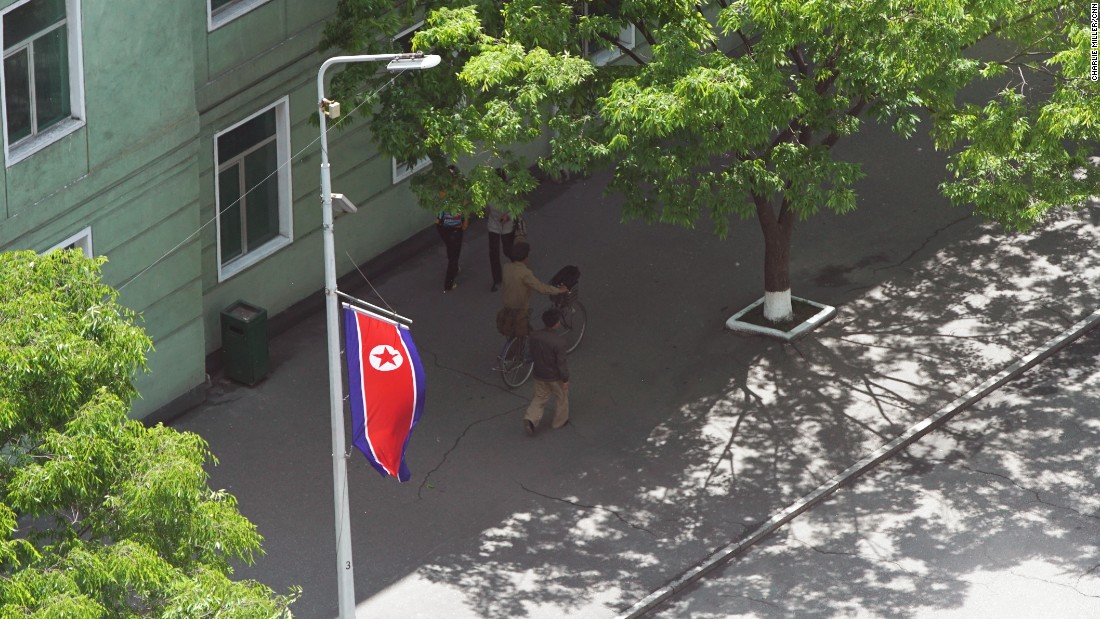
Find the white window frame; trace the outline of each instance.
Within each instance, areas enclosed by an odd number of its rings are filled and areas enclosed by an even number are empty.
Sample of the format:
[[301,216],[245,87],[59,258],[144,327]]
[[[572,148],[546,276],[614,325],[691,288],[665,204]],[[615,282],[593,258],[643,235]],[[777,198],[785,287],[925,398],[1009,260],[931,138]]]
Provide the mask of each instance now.
[[271,0],[235,0],[227,5],[222,7],[215,11],[211,8],[210,0],[205,0],[207,12],[207,31],[211,32],[250,12],[256,8],[269,2]]
[[60,249],[75,248],[81,249],[86,257],[93,257],[91,227],[89,226],[50,248],[45,253],[51,253]]
[[397,184],[402,182],[415,174],[431,165],[431,160],[427,157],[422,157],[412,166],[400,162],[395,158],[391,158],[392,166],[392,184]]
[[[586,40],[582,40],[583,56],[587,58],[595,65],[602,66],[617,59],[622,56],[622,50],[616,47],[610,49],[598,48],[593,51],[589,50],[590,41]],[[629,24],[620,30],[618,40],[628,49],[633,49],[636,44],[636,30],[633,24]],[[588,15],[588,9],[589,5],[586,1],[583,5],[584,15]]]
[[[69,70],[70,118],[63,120],[41,132],[27,137],[14,146],[9,142],[6,118],[2,124],[3,128],[5,167],[10,167],[86,125],[84,91],[83,64],[81,28],[81,0],[65,0],[66,14],[63,27],[67,28]],[[7,50],[7,44],[3,40],[3,19],[10,12],[35,0],[22,0],[0,10],[0,50]],[[0,63],[0,108],[6,111],[6,80],[4,74],[3,63]]]
[[[213,164],[215,219],[216,224],[215,239],[219,283],[226,280],[270,256],[293,241],[292,191],[290,163],[290,147],[289,96],[285,96],[224,129],[215,133],[213,141]],[[274,108],[276,112],[277,175],[277,184],[279,192],[279,235],[258,248],[248,252],[226,264],[222,260],[221,233],[221,212],[224,207],[219,203],[220,195],[220,168],[218,152],[218,138]]]
[[[424,157],[419,159],[411,166],[400,162],[395,158],[391,158],[392,168],[392,180],[391,184],[395,185],[400,183],[422,170],[430,166],[431,162],[429,157]],[[426,22],[422,20],[401,31],[391,38],[395,42],[407,35],[421,28]]]

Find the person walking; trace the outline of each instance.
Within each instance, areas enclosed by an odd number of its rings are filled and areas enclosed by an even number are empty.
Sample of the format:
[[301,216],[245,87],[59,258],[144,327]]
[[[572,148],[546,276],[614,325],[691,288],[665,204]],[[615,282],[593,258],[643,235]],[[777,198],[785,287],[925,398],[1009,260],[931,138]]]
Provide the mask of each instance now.
[[534,395],[526,411],[523,422],[525,431],[530,437],[535,435],[544,415],[544,409],[552,395],[555,400],[555,409],[552,424],[553,429],[559,429],[569,422],[569,373],[566,354],[567,345],[564,338],[558,331],[561,321],[561,313],[556,309],[550,308],[541,315],[545,329],[536,331],[530,335],[530,348],[533,359]]
[[459,269],[459,260],[465,230],[468,226],[468,219],[465,215],[458,213],[440,212],[437,216],[437,230],[446,248],[447,260],[447,266],[444,283],[444,293],[456,288],[456,279]]
[[500,257],[501,249],[504,255],[510,259],[515,237],[515,221],[510,215],[491,205],[487,207],[486,214],[489,248],[489,258],[493,282],[490,291],[494,292],[498,290],[502,282],[502,269]]
[[568,292],[568,288],[561,286],[556,287],[540,282],[527,265],[530,249],[529,243],[521,242],[514,243],[510,257],[511,262],[502,268],[502,300],[503,308],[497,313],[497,328],[505,337],[526,337],[530,331],[529,320],[529,305],[531,293],[536,291],[546,295],[552,295]]

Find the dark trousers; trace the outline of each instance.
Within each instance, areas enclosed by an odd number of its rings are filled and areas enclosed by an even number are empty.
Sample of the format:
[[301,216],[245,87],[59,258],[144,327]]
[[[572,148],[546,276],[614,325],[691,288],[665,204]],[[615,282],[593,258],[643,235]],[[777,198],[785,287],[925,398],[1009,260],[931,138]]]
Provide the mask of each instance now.
[[515,231],[505,234],[501,234],[492,232],[488,232],[489,244],[489,258],[493,283],[499,285],[502,281],[502,270],[500,257],[501,245],[503,245],[503,250],[504,256],[510,259],[515,237]]
[[464,231],[458,227],[448,227],[437,225],[437,230],[446,247],[447,258],[448,262],[445,277],[444,286],[444,290],[450,290],[454,285],[459,267],[459,258],[461,250]]

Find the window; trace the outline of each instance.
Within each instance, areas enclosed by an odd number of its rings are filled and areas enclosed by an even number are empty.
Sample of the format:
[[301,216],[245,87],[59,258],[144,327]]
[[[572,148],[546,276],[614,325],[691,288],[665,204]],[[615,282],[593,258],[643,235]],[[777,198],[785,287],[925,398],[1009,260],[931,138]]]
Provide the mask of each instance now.
[[268,256],[291,241],[291,202],[290,173],[286,164],[289,160],[289,125],[288,102],[285,98],[215,136],[215,160],[217,164],[215,187],[217,214],[219,281],[227,278]]
[[[392,184],[397,184],[430,165],[430,159],[427,157],[423,157],[411,165],[399,162],[396,158],[392,158]],[[424,25],[424,21],[421,21],[402,31],[393,37],[397,53],[408,52],[412,51],[411,41],[414,35],[417,30]]]
[[241,16],[249,12],[260,5],[265,4],[269,0],[208,0],[208,30],[212,31]]
[[66,249],[81,249],[86,257],[92,257],[92,246],[91,227],[86,227],[81,231],[49,249],[45,253]]
[[[584,40],[582,44],[583,55],[597,65],[603,65],[618,58],[622,55],[622,51],[619,47],[606,48],[606,41],[597,42]],[[618,16],[618,2],[583,2],[579,13],[586,16],[590,15],[594,16],[603,15],[614,18]],[[632,49],[635,45],[635,28],[631,23],[621,29],[618,38],[619,42],[628,49]]]
[[9,166],[83,126],[83,93],[79,28],[80,0],[26,0],[12,5],[0,13],[4,58],[2,73],[5,149],[5,159]]

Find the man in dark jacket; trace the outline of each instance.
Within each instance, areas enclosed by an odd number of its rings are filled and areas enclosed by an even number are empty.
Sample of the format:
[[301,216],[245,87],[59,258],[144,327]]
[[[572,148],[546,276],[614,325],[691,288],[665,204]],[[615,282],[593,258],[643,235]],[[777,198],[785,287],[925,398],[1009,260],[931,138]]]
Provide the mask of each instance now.
[[534,380],[534,396],[526,412],[524,419],[524,428],[528,435],[534,435],[543,416],[545,406],[552,394],[555,399],[555,412],[552,423],[554,430],[568,424],[569,412],[568,394],[569,388],[569,373],[566,360],[566,351],[567,345],[562,335],[558,332],[561,316],[558,310],[552,308],[543,313],[542,319],[546,328],[530,334],[530,348],[534,364],[533,372]]

